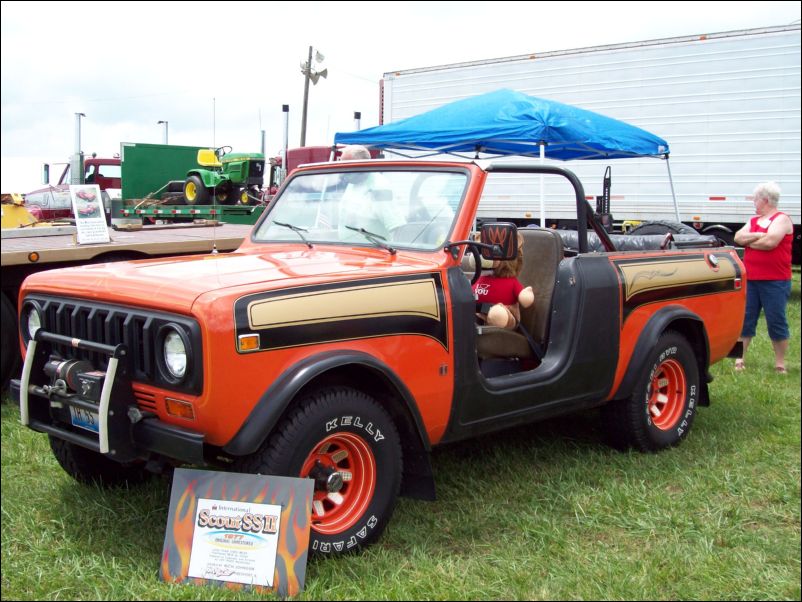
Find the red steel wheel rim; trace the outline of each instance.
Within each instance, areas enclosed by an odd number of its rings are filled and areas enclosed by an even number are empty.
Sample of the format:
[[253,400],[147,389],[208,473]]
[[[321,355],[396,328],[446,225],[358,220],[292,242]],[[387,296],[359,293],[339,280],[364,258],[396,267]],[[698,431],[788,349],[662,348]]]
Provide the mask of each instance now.
[[362,516],[373,497],[375,489],[377,472],[374,454],[365,440],[359,436],[352,433],[339,433],[327,437],[319,443],[305,461],[301,471],[301,477],[307,477],[314,467],[321,465],[327,469],[339,472],[342,477],[342,487],[339,491],[333,492],[318,489],[314,491],[311,522],[313,531],[323,534],[334,534],[341,533],[354,525]]
[[681,364],[676,359],[669,359],[660,364],[655,372],[650,385],[648,403],[648,411],[654,425],[661,430],[667,430],[675,426],[683,411],[687,392],[687,383],[684,371]]

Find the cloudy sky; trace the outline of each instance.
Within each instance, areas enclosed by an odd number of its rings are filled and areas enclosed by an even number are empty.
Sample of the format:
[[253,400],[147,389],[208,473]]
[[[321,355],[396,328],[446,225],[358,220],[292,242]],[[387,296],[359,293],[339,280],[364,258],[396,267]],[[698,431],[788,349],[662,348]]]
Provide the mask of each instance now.
[[353,112],[362,111],[362,128],[378,125],[379,82],[384,73],[397,70],[598,45],[788,24],[800,20],[800,2],[730,2],[726,4],[707,2],[237,2],[206,3],[138,2],[2,2],[2,83],[1,192],[26,192],[38,187],[41,162],[65,162],[74,149],[75,113],[82,112],[82,151],[107,156],[118,153],[121,142],[161,143],[164,128],[156,122],[168,120],[170,144],[231,146],[244,153],[260,150],[260,131],[265,129],[267,154],[278,155],[282,142],[281,105],[290,105],[289,146],[299,145],[304,81],[300,69],[311,45],[326,58],[317,68],[328,68],[328,76],[310,89],[306,144],[330,144],[336,132],[354,129]]

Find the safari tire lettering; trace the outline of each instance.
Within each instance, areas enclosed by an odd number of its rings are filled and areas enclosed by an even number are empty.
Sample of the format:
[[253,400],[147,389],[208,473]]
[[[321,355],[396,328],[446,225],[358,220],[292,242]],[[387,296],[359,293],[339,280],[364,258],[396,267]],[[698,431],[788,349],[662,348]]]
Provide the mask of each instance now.
[[685,337],[677,332],[668,330],[662,334],[650,355],[647,372],[642,376],[630,398],[611,402],[604,408],[603,415],[606,425],[606,432],[614,447],[621,449],[633,447],[642,451],[657,451],[678,444],[687,436],[696,414],[699,386],[699,369],[692,347]]
[[299,398],[256,455],[237,461],[236,469],[245,472],[303,477],[315,479],[310,536],[310,551],[324,555],[345,554],[364,547],[378,539],[392,514],[400,487],[402,468],[402,454],[399,435],[390,415],[375,399],[360,391],[347,387],[330,387]]

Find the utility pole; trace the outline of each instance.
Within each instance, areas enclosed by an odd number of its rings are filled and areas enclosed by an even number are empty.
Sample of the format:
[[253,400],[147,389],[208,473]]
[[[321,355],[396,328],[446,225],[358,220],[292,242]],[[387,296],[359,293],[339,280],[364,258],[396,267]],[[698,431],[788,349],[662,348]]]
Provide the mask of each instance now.
[[[314,86],[320,77],[327,78],[327,68],[317,72],[312,70],[312,63],[313,47],[310,45],[307,62],[301,64],[301,70],[304,75],[305,80],[304,87],[304,94],[302,112],[302,118],[300,146],[305,146],[309,87],[310,79]],[[318,51],[314,59],[319,63],[323,61],[325,57]]]
[[163,144],[166,145],[168,144],[168,121],[164,120],[159,120],[158,123],[159,124],[164,126],[163,131]]
[[81,148],[81,118],[86,117],[84,113],[75,112],[75,151],[71,160],[70,175],[70,184],[84,184],[84,171],[83,154]]

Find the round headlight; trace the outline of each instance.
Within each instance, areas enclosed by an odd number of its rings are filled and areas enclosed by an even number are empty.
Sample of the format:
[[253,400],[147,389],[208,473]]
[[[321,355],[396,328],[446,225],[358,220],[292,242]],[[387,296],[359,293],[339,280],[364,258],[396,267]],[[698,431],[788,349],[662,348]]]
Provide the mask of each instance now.
[[183,338],[176,330],[172,330],[164,337],[164,355],[165,365],[171,376],[177,379],[182,379],[186,373],[187,363],[187,349]]
[[41,328],[41,318],[38,310],[34,305],[29,305],[27,309],[27,315],[25,322],[27,328],[28,340],[33,339],[34,336],[37,330]]

